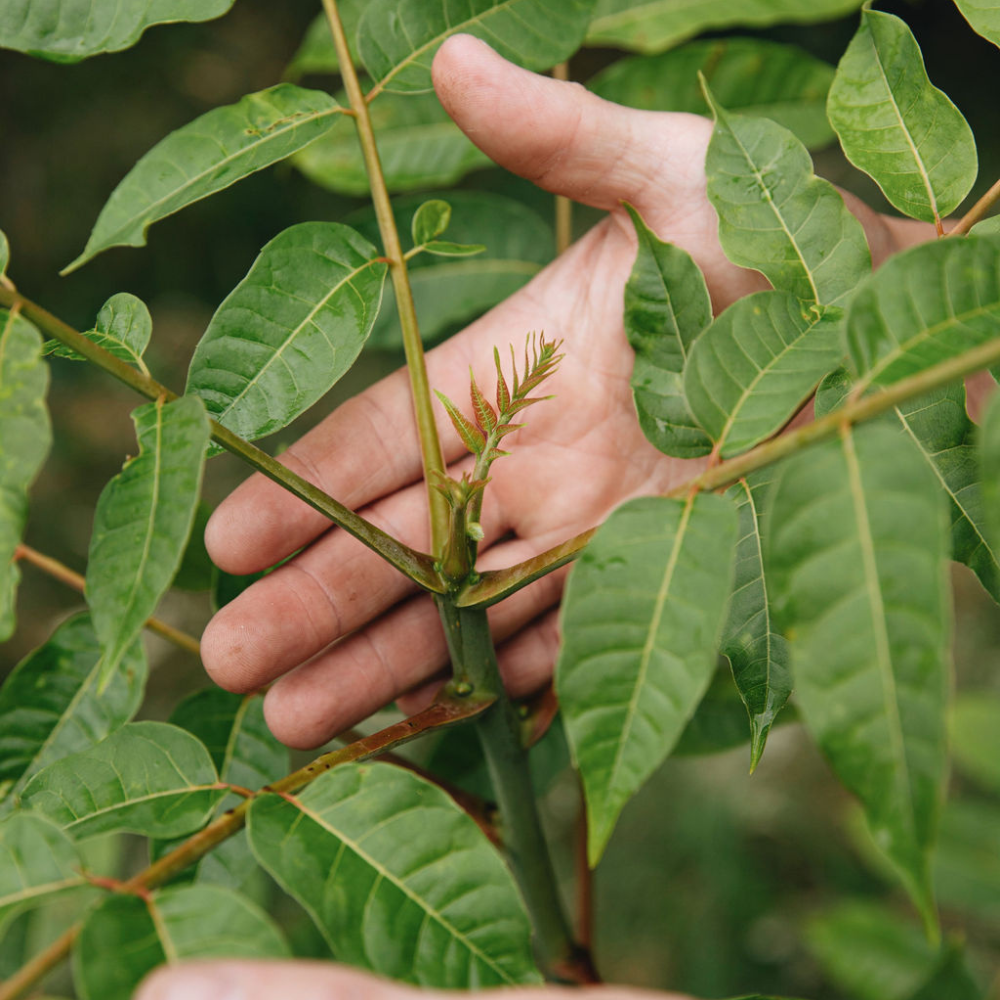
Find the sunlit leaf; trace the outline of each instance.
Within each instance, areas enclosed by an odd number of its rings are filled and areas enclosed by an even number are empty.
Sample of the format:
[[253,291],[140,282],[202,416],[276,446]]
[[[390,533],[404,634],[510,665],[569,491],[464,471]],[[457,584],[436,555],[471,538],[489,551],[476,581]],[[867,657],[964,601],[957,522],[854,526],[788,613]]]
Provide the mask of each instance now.
[[460,32],[481,38],[506,59],[530,69],[545,69],[567,58],[576,51],[582,41],[594,7],[594,0],[371,0],[358,28],[358,46],[362,61],[378,88],[396,92],[426,91],[432,88],[430,68],[436,50],[447,37]]
[[328,221],[293,225],[266,244],[246,276],[220,305],[192,357],[186,391],[201,397],[213,419],[249,440],[282,428],[317,401],[350,368],[365,342],[379,308],[387,268],[374,247],[347,226]]
[[955,0],[956,5],[975,31],[995,44],[1000,45],[1000,10],[994,0]]
[[225,792],[217,788],[217,774],[207,751],[197,739],[177,727],[159,722],[128,723],[88,750],[61,758],[36,774],[23,791],[22,804],[48,817],[76,840],[107,832],[128,831],[148,836],[171,837],[190,832],[202,825]]
[[840,62],[829,96],[828,113],[848,159],[875,179],[891,203],[904,214],[932,223],[953,211],[970,191],[977,174],[976,148],[972,132],[961,113],[944,93],[933,86],[927,77],[919,46],[904,21],[890,14],[863,9],[860,27]]
[[259,861],[309,912],[339,959],[421,987],[465,988],[539,982],[531,952],[529,922],[509,871],[475,824],[442,790],[405,770],[384,764],[340,767],[321,776],[292,801],[272,794],[257,797],[250,808],[248,824],[251,845]]
[[839,439],[810,448],[787,462],[773,486],[765,545],[765,564],[775,622],[790,644],[796,699],[807,726],[844,785],[859,797],[877,845],[893,861],[926,920],[934,920],[929,866],[946,772],[945,716],[949,684],[950,601],[945,574],[948,540],[944,501],[934,475],[914,444],[890,426],[878,424],[842,433]]
[[835,138],[826,116],[826,97],[834,72],[832,67],[798,48],[761,39],[729,38],[694,42],[661,55],[620,59],[588,81],[587,87],[608,101],[645,110],[675,111],[711,115],[698,79],[699,72],[705,77],[719,103],[733,112],[772,119],[791,131],[809,148],[821,147]]
[[638,238],[637,256],[625,288],[624,324],[626,335],[636,355],[631,384],[640,425],[647,439],[665,454],[684,458],[697,457],[711,452],[711,441],[694,418],[685,397],[682,372],[694,340],[712,320],[712,308],[705,280],[692,258],[682,249],[659,239],[631,206],[627,206]]
[[47,454],[51,443],[51,430],[45,399],[49,381],[47,365],[39,359],[43,340],[33,326],[16,313],[0,311],[0,439],[4,443],[0,453],[0,641],[8,640],[15,628],[15,600],[20,571],[13,559],[24,529],[27,513],[27,492]]
[[[128,293],[119,293],[109,298],[98,313],[94,329],[83,333],[86,337],[108,352],[141,370],[146,371],[142,358],[152,335],[152,321],[148,309],[142,300]],[[55,339],[45,342],[43,354],[68,358],[74,360],[85,360],[83,356]]]
[[285,83],[266,90],[245,96],[235,104],[214,109],[168,135],[142,157],[113,192],[99,216],[83,253],[62,272],[67,274],[110,246],[144,246],[149,225],[293,154],[330,129],[340,117],[340,109],[332,97],[320,91],[307,90]]
[[700,493],[685,501],[663,498],[644,498],[623,503],[603,524],[571,572],[562,607],[562,645],[556,669],[557,689],[574,760],[582,775],[587,803],[590,864],[594,865],[601,856],[623,806],[668,755],[705,692],[715,669],[717,642],[729,592],[737,525],[736,507],[729,498]]

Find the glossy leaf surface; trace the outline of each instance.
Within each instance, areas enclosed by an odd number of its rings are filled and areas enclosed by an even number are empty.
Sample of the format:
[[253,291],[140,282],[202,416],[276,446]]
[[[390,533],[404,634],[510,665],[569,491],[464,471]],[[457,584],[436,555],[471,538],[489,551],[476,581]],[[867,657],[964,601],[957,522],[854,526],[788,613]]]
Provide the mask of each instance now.
[[717,642],[729,593],[737,524],[736,508],[729,498],[701,493],[687,501],[648,497],[623,503],[605,522],[573,568],[563,601],[561,623],[563,642],[556,668],[556,684],[573,758],[583,778],[587,806],[590,864],[597,864],[622,808],[670,752],[706,690],[714,672]]
[[796,698],[808,728],[843,783],[860,799],[876,843],[896,865],[926,920],[934,919],[929,866],[946,772],[945,718],[949,683],[950,599],[946,585],[947,525],[939,486],[918,449],[889,426],[871,425],[806,451],[789,461],[773,487],[764,568],[770,582],[775,621],[790,643]]
[[87,566],[86,588],[95,628],[104,652],[99,686],[102,690],[174,578],[184,552],[199,499],[204,458],[210,431],[204,407],[197,397],[187,396],[165,404],[159,401],[145,405],[132,412],[140,451],[104,489],[97,504]]
[[693,259],[682,249],[659,239],[631,206],[627,206],[639,241],[637,255],[624,292],[624,323],[626,335],[636,354],[631,385],[640,425],[647,439],[665,454],[683,458],[697,457],[711,452],[711,442],[694,417],[685,396],[682,373],[693,343],[712,320],[712,308],[705,280]]
[[248,440],[279,430],[317,401],[352,365],[370,332],[381,301],[386,265],[376,259],[379,251],[349,227],[328,221],[293,225],[266,244],[247,275],[220,305],[195,351],[190,366],[186,391],[202,398],[212,418]]
[[45,401],[49,380],[48,366],[40,359],[41,337],[33,326],[17,314],[0,311],[0,437],[4,445],[0,449],[0,641],[8,640],[15,628],[14,602],[21,572],[13,559],[23,531],[27,515],[27,492],[48,453],[51,442],[51,428]]
[[717,445],[723,458],[732,457],[777,432],[792,416],[827,372],[839,365],[842,355],[840,310],[831,310],[822,315],[788,293],[762,292],[739,299],[716,319],[693,344],[684,372],[683,388],[693,415]]
[[127,831],[149,836],[170,837],[188,833],[202,825],[224,793],[216,787],[217,774],[206,749],[197,739],[177,727],[157,722],[130,723],[88,750],[62,758],[41,771],[26,785],[21,804],[48,817],[76,840],[107,832]]
[[362,61],[379,88],[397,92],[427,91],[432,88],[430,69],[434,54],[446,38],[459,32],[473,35],[485,41],[505,58],[529,69],[546,69],[567,58],[576,51],[582,41],[594,7],[594,0],[371,0],[358,28],[358,46]]
[[142,157],[113,192],[99,216],[83,253],[63,271],[67,274],[110,246],[144,246],[148,227],[155,222],[293,154],[330,129],[341,115],[334,99],[321,91],[307,90],[285,83],[266,90],[245,96],[235,104],[214,109],[167,136]]
[[[108,352],[141,370],[146,371],[142,358],[152,335],[152,321],[148,309],[142,300],[128,293],[118,293],[106,301],[96,317],[95,328],[83,334],[89,339]],[[85,360],[82,355],[58,341],[50,340],[45,343],[43,353],[75,360]]]
[[694,42],[656,56],[620,59],[588,81],[588,89],[616,103],[645,110],[677,111],[711,116],[697,74],[702,73],[719,103],[732,112],[768,118],[788,129],[810,149],[826,145],[835,137],[826,116],[826,97],[834,72],[832,67],[796,47],[760,39],[730,38]]
[[929,82],[917,42],[904,21],[887,13],[865,9],[861,15],[861,25],[840,62],[829,96],[828,114],[849,160],[876,180],[890,202],[904,214],[930,223],[953,211],[969,192],[977,176],[976,144],[966,120],[948,97]]
[[789,131],[766,119],[730,115],[706,92],[717,121],[706,159],[708,196],[719,215],[719,238],[726,255],[735,263],[761,271],[777,289],[787,291],[804,300],[833,306],[852,293],[859,280],[870,270],[870,255],[862,226],[849,211],[833,185],[815,176],[807,149]]
[[257,798],[250,808],[248,826],[251,845],[259,861],[309,912],[339,959],[405,982],[434,987],[461,988],[539,982],[531,954],[529,922],[509,871],[473,821],[441,790],[400,767],[378,764],[340,767],[323,775],[292,801],[268,794]]

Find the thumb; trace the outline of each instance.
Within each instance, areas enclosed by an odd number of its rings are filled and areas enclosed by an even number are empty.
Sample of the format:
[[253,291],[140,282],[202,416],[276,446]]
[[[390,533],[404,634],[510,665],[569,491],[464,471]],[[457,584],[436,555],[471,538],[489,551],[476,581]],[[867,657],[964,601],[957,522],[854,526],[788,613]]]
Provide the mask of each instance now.
[[641,211],[675,198],[704,200],[704,157],[712,130],[711,122],[692,114],[636,111],[601,99],[577,84],[563,82],[516,67],[473,36],[455,35],[439,48],[432,66],[434,86],[444,107],[469,138],[497,163],[552,192],[604,210],[617,209],[621,200],[627,200]]

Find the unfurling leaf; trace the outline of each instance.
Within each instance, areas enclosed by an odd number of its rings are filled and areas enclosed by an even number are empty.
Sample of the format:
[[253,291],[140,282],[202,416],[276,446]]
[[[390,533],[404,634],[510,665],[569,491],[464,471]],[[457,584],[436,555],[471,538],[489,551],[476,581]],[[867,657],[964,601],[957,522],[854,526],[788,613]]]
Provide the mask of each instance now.
[[[147,371],[142,358],[151,338],[152,322],[148,309],[142,300],[128,293],[118,293],[107,300],[98,313],[94,329],[83,333],[87,338],[108,352],[142,371]],[[74,360],[86,360],[79,353],[58,341],[50,340],[44,344],[43,354],[68,358]]]
[[422,203],[414,214],[411,224],[411,232],[414,245],[421,246],[428,243],[444,233],[447,229],[451,218],[451,206],[443,200],[435,199]]

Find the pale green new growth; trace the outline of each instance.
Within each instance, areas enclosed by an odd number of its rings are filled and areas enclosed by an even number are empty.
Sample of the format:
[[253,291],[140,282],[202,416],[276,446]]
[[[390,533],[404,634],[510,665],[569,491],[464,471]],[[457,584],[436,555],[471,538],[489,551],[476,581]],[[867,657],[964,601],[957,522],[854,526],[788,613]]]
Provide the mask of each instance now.
[[[102,307],[96,318],[95,329],[83,334],[114,356],[129,363],[145,374],[150,374],[142,358],[152,335],[152,320],[145,302],[128,293],[118,293],[110,298]],[[85,360],[83,356],[57,340],[48,340],[44,345],[43,354],[78,360]]]

